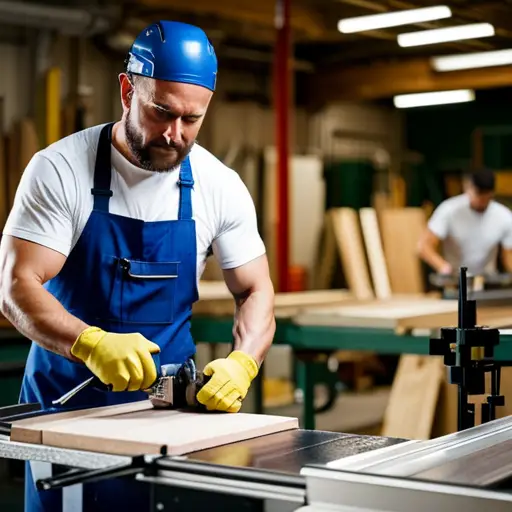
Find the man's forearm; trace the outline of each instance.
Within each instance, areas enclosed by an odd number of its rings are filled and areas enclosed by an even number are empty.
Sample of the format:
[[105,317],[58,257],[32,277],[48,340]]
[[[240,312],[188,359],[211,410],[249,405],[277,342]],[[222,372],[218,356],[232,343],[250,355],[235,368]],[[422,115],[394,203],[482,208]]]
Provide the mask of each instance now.
[[419,255],[423,261],[437,272],[439,273],[443,271],[443,269],[449,264],[436,250],[429,247],[424,247],[420,250]]
[[23,280],[17,279],[15,283],[10,284],[9,288],[1,290],[1,312],[16,328],[20,333],[49,350],[70,359],[75,360],[70,351],[71,347],[78,336],[88,325],[65,310],[55,297],[46,290],[41,284],[34,280]]
[[243,351],[254,357],[258,364],[261,365],[268,351],[271,347],[276,327],[274,312],[274,293],[270,286],[268,290],[264,289],[252,291],[245,296],[235,297],[236,303],[236,308],[233,332],[235,349]]

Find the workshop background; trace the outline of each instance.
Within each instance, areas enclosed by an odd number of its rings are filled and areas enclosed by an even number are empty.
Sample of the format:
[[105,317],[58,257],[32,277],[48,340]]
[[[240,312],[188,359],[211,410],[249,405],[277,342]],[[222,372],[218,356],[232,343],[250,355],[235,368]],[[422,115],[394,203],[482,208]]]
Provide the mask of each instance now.
[[[391,315],[408,303],[422,311],[423,302],[440,296],[442,291],[429,284],[428,271],[416,255],[416,244],[431,212],[443,199],[461,193],[461,172],[472,165],[486,165],[497,171],[497,197],[512,206],[512,1],[444,1],[444,9],[424,20],[377,28],[355,21],[344,30],[341,20],[374,14],[440,6],[436,1],[318,0],[171,0],[0,1],[0,224],[5,223],[22,171],[34,153],[62,137],[89,126],[118,119],[122,113],[117,79],[129,46],[139,31],[153,20],[172,19],[197,24],[208,33],[219,58],[218,87],[198,141],[241,175],[255,201],[262,235],[266,243],[275,287],[279,293],[338,289],[350,305],[367,304]],[[447,384],[442,360],[426,355],[410,355],[387,335],[380,350],[369,350],[354,328],[350,331],[351,350],[330,341],[329,350],[313,351],[315,340],[310,338],[308,371],[315,372],[316,429],[419,438],[439,435],[455,429],[456,413],[453,391]],[[288,345],[275,345],[266,360],[262,392],[265,412],[301,417],[305,398],[300,382],[299,351]],[[16,403],[28,344],[4,321],[0,335],[0,406]],[[203,276],[205,302],[196,309],[201,318],[227,314],[221,273],[212,259]],[[0,510],[21,510],[20,468],[15,464],[1,465]],[[197,339],[199,364],[229,351],[229,340]],[[431,32],[423,38],[402,38],[400,34],[411,34],[457,26],[458,31]],[[512,377],[503,369],[502,393],[512,390]],[[361,328],[369,327],[363,309],[359,309]],[[512,318],[512,311],[502,310],[500,316]],[[298,294],[294,311],[302,312]],[[413,94],[437,92],[432,98]],[[244,410],[255,410],[249,398]],[[405,334],[396,328],[393,337]]]

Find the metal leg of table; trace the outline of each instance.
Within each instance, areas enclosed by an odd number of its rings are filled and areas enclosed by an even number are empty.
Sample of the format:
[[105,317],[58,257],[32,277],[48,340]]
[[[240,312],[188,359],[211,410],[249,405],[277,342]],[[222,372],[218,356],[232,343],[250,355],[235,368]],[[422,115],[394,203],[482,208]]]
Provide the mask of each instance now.
[[67,487],[63,488],[62,493],[62,502],[63,506],[62,508],[63,512],[83,512],[83,487],[81,484],[77,484]]
[[[82,484],[79,484],[62,488],[62,512],[83,512],[83,488]],[[53,474],[53,467],[51,463],[38,461],[30,461],[30,464],[34,482],[41,479],[50,478]]]
[[314,362],[308,359],[297,358],[297,364],[296,368],[297,374],[297,385],[302,391],[303,405],[302,428],[311,430],[315,430],[315,418],[314,395],[314,389],[315,385],[314,378]]

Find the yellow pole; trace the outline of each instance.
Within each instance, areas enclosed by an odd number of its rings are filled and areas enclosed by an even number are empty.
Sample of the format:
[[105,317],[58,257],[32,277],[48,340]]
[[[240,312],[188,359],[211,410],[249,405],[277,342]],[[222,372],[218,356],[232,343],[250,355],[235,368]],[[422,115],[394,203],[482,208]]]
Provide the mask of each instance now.
[[57,67],[51,67],[46,74],[46,103],[45,107],[46,117],[46,144],[49,145],[60,139],[61,129],[61,110],[60,106],[61,90],[61,69]]

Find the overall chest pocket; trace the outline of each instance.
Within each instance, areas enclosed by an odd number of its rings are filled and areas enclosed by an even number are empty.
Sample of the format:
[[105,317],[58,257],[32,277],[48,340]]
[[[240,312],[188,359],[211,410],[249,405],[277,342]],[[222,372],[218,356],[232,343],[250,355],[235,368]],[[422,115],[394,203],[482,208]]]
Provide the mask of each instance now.
[[146,324],[157,323],[174,323],[175,295],[177,291],[179,272],[179,262],[148,262],[122,258],[117,261],[115,284],[119,307],[119,314],[121,321],[128,323],[142,323]]

